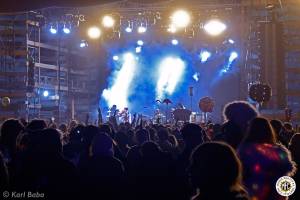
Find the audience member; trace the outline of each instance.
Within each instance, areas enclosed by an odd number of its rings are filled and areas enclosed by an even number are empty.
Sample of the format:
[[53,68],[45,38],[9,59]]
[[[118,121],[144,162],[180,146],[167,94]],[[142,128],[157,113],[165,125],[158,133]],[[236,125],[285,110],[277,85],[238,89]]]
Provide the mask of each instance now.
[[281,177],[287,175],[292,175],[295,171],[295,166],[293,161],[292,161],[290,153],[284,146],[277,144],[275,134],[272,127],[267,119],[261,117],[257,117],[252,120],[249,126],[248,131],[244,140],[239,148],[239,154],[243,164],[244,170],[244,183],[248,191],[251,198],[255,198],[261,200],[265,200],[270,199],[274,200],[279,199],[285,199],[277,193],[275,186],[277,180]]
[[292,157],[293,161],[297,164],[298,169],[296,173],[293,177],[296,183],[296,189],[294,194],[288,199],[293,200],[299,200],[300,198],[300,191],[297,187],[298,186],[300,185],[300,173],[299,169],[300,165],[300,134],[298,133],[297,132],[292,138],[289,145],[289,149],[291,152]]
[[123,184],[124,178],[124,169],[123,165],[120,160],[116,159],[114,156],[113,144],[113,140],[107,134],[102,132],[99,128],[96,134],[95,132],[94,138],[90,146],[90,150],[89,157],[83,165],[80,170],[81,183],[82,183],[84,189],[83,196],[84,199],[93,199],[93,197],[105,197],[105,199],[120,199],[124,198]]
[[0,147],[0,151],[2,151],[4,157],[4,161],[8,164],[15,155],[16,153],[16,141],[17,137],[21,132],[24,128],[20,121],[15,119],[8,119],[2,124],[1,128]]
[[[192,199],[211,200],[223,199],[234,200],[278,200],[285,199],[276,192],[275,185],[278,178],[285,175],[292,176],[298,185],[300,179],[295,163],[300,167],[300,138],[291,123],[283,123],[278,120],[268,120],[259,116],[258,111],[249,103],[242,101],[235,101],[226,105],[223,112],[225,121],[222,125],[208,121],[199,125],[191,123],[159,124],[153,124],[143,119],[141,115],[135,116],[132,123],[127,122],[118,124],[115,115],[104,125],[101,120],[97,126],[84,125],[74,119],[68,124],[60,124],[59,131],[54,123],[48,126],[43,119],[35,119],[28,122],[24,120],[8,119],[1,125],[0,146],[0,189],[10,191],[36,191],[44,194],[46,199],[126,199],[173,199],[188,200]],[[300,199],[298,189],[295,194],[289,198],[293,200]]]
[[191,163],[189,171],[190,171],[192,184],[198,189],[197,194],[193,199],[196,200],[217,200],[221,199],[232,200],[245,200],[249,199],[247,195],[246,191],[242,186],[242,168],[241,163],[234,150],[229,146],[224,143],[212,142],[208,142],[210,143],[205,143],[197,147],[193,152],[191,158]]

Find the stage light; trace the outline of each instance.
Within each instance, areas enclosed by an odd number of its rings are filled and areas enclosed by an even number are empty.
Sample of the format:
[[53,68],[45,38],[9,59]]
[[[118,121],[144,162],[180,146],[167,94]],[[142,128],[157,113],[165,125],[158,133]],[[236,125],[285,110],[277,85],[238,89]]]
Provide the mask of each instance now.
[[234,51],[232,52],[231,52],[230,56],[228,61],[230,62],[228,63],[231,63],[238,58],[238,53]]
[[238,57],[238,53],[234,51],[233,52],[232,51],[228,60],[228,63],[223,68],[220,72],[221,76],[222,75],[230,71],[232,66],[233,61],[235,61]]
[[49,95],[49,93],[46,89],[43,93],[44,98],[45,97],[48,97]]
[[102,20],[102,23],[104,27],[108,28],[112,28],[114,26],[115,22],[115,21],[112,16],[106,15],[108,16],[104,16]]
[[230,39],[227,41],[231,44],[234,44],[236,42],[232,39]]
[[147,30],[147,28],[143,26],[139,26],[138,29],[138,33],[142,33],[141,34],[146,32]]
[[178,30],[176,28],[172,23],[167,30],[167,31],[171,33],[174,33]]
[[188,12],[183,10],[179,10],[175,12],[174,12],[172,16],[171,17],[172,25],[174,25],[174,27],[180,28],[184,28],[188,26],[191,20],[190,16]]
[[113,60],[116,61],[120,60],[119,59],[119,56],[115,55],[114,57],[113,55]]
[[101,35],[101,31],[98,27],[94,26],[95,27],[90,27],[88,30],[88,36],[92,39],[98,39]]
[[126,53],[125,55],[124,53],[124,57],[123,55],[125,62],[128,61],[128,62],[133,60],[134,59],[134,55],[131,53]]
[[172,95],[174,92],[178,83],[180,82],[184,73],[185,65],[184,61],[177,57],[165,57],[160,63],[158,71],[158,76],[159,78],[157,82],[156,89],[156,97],[157,99],[161,99],[165,97],[165,95]]
[[131,88],[131,84],[136,74],[137,66],[136,60],[133,54],[131,53],[127,53],[123,55],[123,62],[121,67],[119,71],[115,71],[114,74],[115,75],[112,86],[109,88],[104,90],[102,94],[102,95],[106,101],[109,107],[111,107],[116,104],[118,108],[122,109],[129,106],[128,99],[132,91]]
[[193,75],[193,79],[197,82],[199,81],[199,73],[196,73]]
[[205,50],[206,51],[202,51],[200,54],[201,63],[203,63],[207,62],[210,57],[211,57],[211,53],[210,52]]
[[143,46],[144,44],[145,43],[141,40],[138,40],[137,43],[139,46]]
[[170,42],[174,45],[178,45],[179,43],[180,42],[176,39],[174,39]]
[[136,47],[136,53],[140,53],[142,51],[142,47],[140,46],[138,47]]
[[56,34],[57,33],[57,29],[52,26],[51,26],[49,30],[51,32],[49,33]]
[[128,26],[128,28],[127,26],[125,30],[127,33],[131,33],[132,32],[132,28]]
[[65,34],[70,34],[71,31],[70,28],[64,26],[63,31]]
[[226,30],[227,26],[222,22],[218,20],[212,20],[208,22],[204,25],[204,30],[209,34],[213,36],[217,36],[224,32]]
[[88,45],[87,41],[83,40],[82,39],[79,46],[82,48],[89,46]]
[[225,68],[221,70],[221,74],[227,73],[229,69]]

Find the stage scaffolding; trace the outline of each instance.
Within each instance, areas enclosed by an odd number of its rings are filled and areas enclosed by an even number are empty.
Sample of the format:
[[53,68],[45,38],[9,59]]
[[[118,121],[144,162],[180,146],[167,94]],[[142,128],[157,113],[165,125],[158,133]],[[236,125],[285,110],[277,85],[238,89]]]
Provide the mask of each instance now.
[[[35,12],[29,12],[21,14],[11,14],[0,15],[0,97],[10,97],[11,103],[8,107],[0,106],[0,121],[6,118],[13,117],[20,117],[29,119],[38,118],[49,119],[53,117],[59,122],[65,122],[73,117],[84,121],[86,115],[97,111],[98,92],[95,83],[97,79],[89,74],[97,74],[97,69],[93,68],[88,62],[88,58],[80,53],[74,46],[70,39],[59,36],[50,38],[47,35],[47,29],[43,29],[40,23],[39,14]],[[50,96],[46,97],[43,96],[43,91],[48,91]]]

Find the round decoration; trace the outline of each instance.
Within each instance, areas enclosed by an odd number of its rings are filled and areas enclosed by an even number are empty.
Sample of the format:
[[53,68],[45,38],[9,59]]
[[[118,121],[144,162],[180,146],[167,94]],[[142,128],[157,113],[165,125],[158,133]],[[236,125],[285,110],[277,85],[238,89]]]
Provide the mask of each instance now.
[[268,102],[270,100],[272,93],[271,87],[269,85],[265,84],[254,84],[250,87],[249,94],[249,95],[252,100],[257,102],[260,103]]
[[2,106],[5,107],[6,107],[10,105],[10,98],[8,97],[3,97],[1,103],[2,101]]

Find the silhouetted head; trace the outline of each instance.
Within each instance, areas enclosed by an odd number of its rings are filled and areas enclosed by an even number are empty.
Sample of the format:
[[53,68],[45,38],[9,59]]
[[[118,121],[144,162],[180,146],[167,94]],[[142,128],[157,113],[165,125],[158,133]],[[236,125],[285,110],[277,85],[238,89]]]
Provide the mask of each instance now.
[[90,148],[90,152],[91,156],[109,156],[109,157],[113,156],[114,153],[113,148],[113,141],[110,136],[105,133],[101,132],[97,132],[99,133],[96,133],[92,142],[92,144]]
[[83,135],[85,130],[85,126],[84,126],[80,124],[70,130],[70,135],[69,133],[70,140],[71,142],[75,141],[77,142],[81,142],[82,138],[83,140]]
[[159,147],[156,143],[152,142],[145,142],[142,146],[141,151],[142,155],[144,156],[142,157],[149,158],[154,158],[161,153],[161,151]]
[[118,145],[125,147],[123,146],[126,146],[129,142],[129,140],[127,136],[123,131],[120,131],[116,133],[115,141],[119,144]]
[[49,128],[47,129],[42,130],[37,134],[39,134],[38,141],[39,139],[37,146],[38,144],[38,149],[39,153],[43,154],[52,155],[60,154],[62,151],[61,134],[58,130]]
[[228,190],[237,185],[241,182],[242,170],[241,163],[235,152],[233,148],[228,145],[224,143],[214,142],[205,143],[197,147],[192,154],[191,159],[191,164],[189,168],[192,182],[196,187],[200,189],[200,193],[208,190],[209,191]]
[[157,135],[157,131],[153,128],[149,128],[149,131],[148,129],[150,136],[150,140],[152,141],[156,141],[158,136]]
[[2,124],[1,128],[0,143],[10,151],[12,151],[9,153],[14,153],[16,146],[16,139],[17,137],[24,128],[20,121],[16,119],[8,119]]
[[283,123],[279,120],[273,119],[275,120],[271,120],[270,123],[274,131],[274,132],[276,135],[278,137],[280,133],[283,129]]
[[79,123],[75,120],[73,120],[69,123],[69,127],[68,128],[70,132],[71,132],[73,128],[75,128],[78,124]]
[[276,140],[275,134],[271,125],[267,119],[262,117],[257,117],[252,120],[251,120],[244,142],[249,143],[268,143],[273,144],[277,141]]
[[231,121],[226,121],[222,126],[221,130],[221,134],[223,134],[224,141],[230,145],[234,148],[236,149],[242,141],[244,136],[244,135],[242,132],[240,127],[233,122]]
[[39,131],[44,129],[47,128],[47,123],[43,120],[39,119],[35,119],[33,120],[27,125],[26,129],[32,131]]
[[291,152],[293,159],[297,164],[299,167],[300,163],[300,134],[298,133],[294,135],[293,134],[293,138],[292,136],[289,146],[289,149]]
[[105,133],[111,137],[113,138],[113,131],[110,125],[108,124],[103,124],[99,127],[100,129],[100,131]]
[[181,133],[182,137],[185,142],[186,145],[191,145],[191,147],[194,147],[198,145],[203,143],[204,142],[203,137],[204,139],[204,132],[202,128],[198,125],[197,124],[189,123],[190,124],[185,124],[183,128],[181,129]]
[[141,145],[145,142],[149,141],[150,140],[150,136],[149,132],[145,129],[140,129],[136,131],[135,136],[136,142],[140,145]]
[[91,125],[84,127],[83,136],[83,142],[85,146],[85,147],[89,147],[91,144],[93,140],[95,135],[101,132],[100,128],[97,127],[92,125]]
[[169,136],[169,132],[167,128],[161,127],[160,129],[159,127],[157,134],[158,138],[160,141],[164,141],[168,140]]
[[259,115],[259,114],[255,107],[245,101],[235,101],[228,103],[224,108],[223,113],[224,119],[227,121],[232,121],[240,127],[243,132],[245,132],[247,128],[248,122]]
[[64,133],[66,133],[68,130],[67,125],[63,123],[63,125],[62,123],[59,127],[59,131],[60,130]]
[[288,122],[285,122],[283,125],[284,129],[288,132],[293,132],[294,130],[292,124]]

